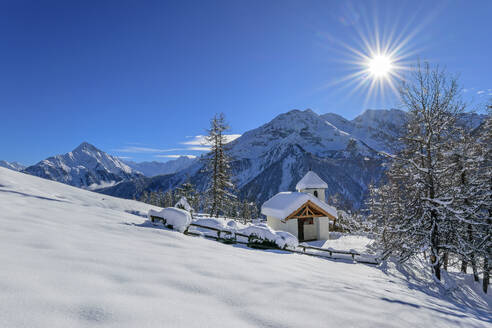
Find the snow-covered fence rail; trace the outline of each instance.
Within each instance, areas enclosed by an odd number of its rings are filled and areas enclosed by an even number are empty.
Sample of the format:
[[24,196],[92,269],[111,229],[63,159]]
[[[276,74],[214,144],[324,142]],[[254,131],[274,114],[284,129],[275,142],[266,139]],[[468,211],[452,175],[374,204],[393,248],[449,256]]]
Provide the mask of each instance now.
[[[381,262],[378,258],[373,258],[372,256],[355,252],[347,251],[341,251],[321,248],[310,246],[301,245],[294,249],[290,248],[284,248],[284,250],[289,252],[311,256],[323,258],[338,259],[345,259],[343,258],[333,256],[337,254],[344,255],[350,255],[353,261],[359,263],[377,265]],[[313,253],[306,251],[311,249],[329,254],[324,255],[317,253]]]
[[[341,259],[332,256],[337,254],[344,255],[350,255],[355,262],[367,264],[378,265],[380,262],[379,258],[365,259],[370,256],[353,251],[347,251],[328,249],[305,245],[300,245],[296,247],[288,247],[287,245],[282,248],[265,240],[266,243],[261,242],[261,238],[253,235],[249,235],[199,224],[192,222],[184,232],[186,235],[197,236],[201,236],[219,241],[232,244],[235,243],[246,245],[250,247],[268,249],[277,249],[299,254],[323,258]],[[199,232],[190,231],[190,227],[199,228],[216,232],[216,236],[213,236]],[[327,255],[325,255],[309,252],[309,250],[317,251],[327,253]],[[239,240],[238,237],[240,237],[244,240]]]
[[[204,225],[193,223],[192,222],[184,232],[184,234],[188,235],[199,236],[203,236],[211,239],[233,243],[238,243],[247,244],[249,243],[238,241],[237,236],[248,238],[249,236],[244,235],[236,232],[236,233],[230,231]],[[190,231],[189,230],[190,227],[195,227],[203,229],[207,229],[216,232],[218,236],[203,235],[202,233]]]
[[331,257],[334,254],[338,254],[351,255],[353,260],[354,258],[355,260],[355,256],[360,256],[361,254],[357,252],[351,251],[345,251],[329,249],[321,248],[312,246],[304,245],[298,245],[304,250],[302,251],[306,252],[306,249],[310,249],[318,251],[328,252]]
[[[201,236],[226,243],[234,244],[235,243],[247,245],[250,247],[258,248],[271,249],[282,249],[273,242],[263,239],[255,235],[247,235],[236,231],[236,232],[208,226],[195,223],[191,223],[188,227],[183,233],[187,235],[197,236]],[[210,230],[216,232],[216,236],[213,236],[199,232],[190,231],[190,227],[194,227],[202,229]]]
[[[372,255],[363,254],[353,251],[346,251],[329,249],[306,245],[299,245],[296,249],[286,248],[284,249],[287,251],[306,255],[325,258],[340,259],[343,258],[332,257],[337,254],[344,255],[350,255],[353,260],[358,263],[370,264],[377,265],[381,262],[379,258],[370,256]],[[308,250],[312,250],[321,252],[328,253],[328,256],[315,253],[306,252]],[[301,249],[301,251],[297,249]]]

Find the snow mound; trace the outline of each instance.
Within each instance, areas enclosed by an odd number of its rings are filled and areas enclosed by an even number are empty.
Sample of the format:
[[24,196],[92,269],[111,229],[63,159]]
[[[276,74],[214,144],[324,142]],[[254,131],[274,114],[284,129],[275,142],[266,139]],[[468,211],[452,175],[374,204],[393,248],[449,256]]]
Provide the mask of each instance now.
[[237,231],[242,234],[252,237],[256,237],[259,239],[275,243],[278,247],[282,249],[286,246],[291,247],[298,247],[298,241],[296,237],[291,234],[287,232],[281,231],[274,231],[267,225],[263,223],[262,224],[252,225],[245,228]]
[[[194,220],[193,223],[208,227],[229,231],[235,231],[239,224],[234,221],[235,220],[224,218],[203,217]],[[243,226],[245,225],[240,225]]]
[[329,249],[342,250],[347,250],[355,252],[364,253],[369,253],[369,247],[374,241],[373,239],[363,235],[350,234],[334,232],[330,232],[330,239],[326,241],[319,241],[322,245],[316,245],[316,246]]
[[148,218],[152,220],[153,217],[157,217],[165,220],[166,225],[171,225],[173,229],[182,232],[184,232],[191,222],[192,220],[191,216],[189,212],[185,210],[173,207],[165,208],[160,211],[151,209],[148,214]]
[[328,188],[328,187],[327,183],[322,180],[316,173],[312,171],[308,171],[304,177],[297,183],[296,188],[297,190],[314,189],[324,189]]
[[336,209],[308,193],[298,192],[280,192],[267,201],[263,204],[261,209],[261,213],[265,215],[280,219],[284,219],[308,201],[310,201],[324,210],[331,215],[336,218],[337,217],[337,213]]
[[276,231],[275,233],[277,237],[275,241],[280,248],[288,247],[293,248],[297,247],[299,245],[299,241],[298,240],[295,236],[288,232],[282,231]]

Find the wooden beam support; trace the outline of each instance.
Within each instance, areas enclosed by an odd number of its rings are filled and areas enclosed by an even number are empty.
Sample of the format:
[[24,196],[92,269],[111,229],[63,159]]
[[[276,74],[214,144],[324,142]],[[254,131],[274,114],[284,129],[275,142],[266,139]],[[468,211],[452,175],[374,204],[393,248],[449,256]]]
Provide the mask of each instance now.
[[333,220],[335,219],[335,218],[320,207],[314,203],[309,200],[285,218],[285,222],[286,221],[290,219],[308,218],[323,217],[327,217]]

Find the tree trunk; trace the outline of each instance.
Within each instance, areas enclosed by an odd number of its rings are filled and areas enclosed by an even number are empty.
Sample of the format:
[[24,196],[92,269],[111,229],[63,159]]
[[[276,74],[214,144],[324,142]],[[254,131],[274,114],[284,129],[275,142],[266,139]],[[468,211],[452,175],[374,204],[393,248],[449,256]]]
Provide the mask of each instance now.
[[441,279],[440,265],[439,262],[438,257],[434,255],[431,255],[430,257],[433,273],[436,279],[440,281]]
[[461,263],[461,270],[459,270],[463,273],[467,273],[467,265],[468,265],[466,261],[466,260],[463,259]]
[[443,269],[447,271],[448,267],[448,265],[449,253],[446,251],[443,256]]
[[[431,264],[435,278],[440,281],[441,279],[441,275],[440,268],[441,262],[439,256],[439,250],[438,246],[439,244],[439,240],[437,228],[437,224],[435,223],[434,223],[431,229]],[[435,215],[433,212],[433,216]]]
[[[490,264],[490,260],[492,252],[491,248],[487,246],[485,257],[484,255],[484,259],[483,270],[484,268],[483,277],[483,289],[484,293],[487,293],[489,282],[490,284],[490,269],[491,271]],[[490,230],[492,221],[491,219],[492,215],[492,211],[490,208],[489,211],[489,216],[487,219],[488,231],[490,235]]]
[[483,267],[484,271],[483,276],[483,289],[484,293],[487,293],[488,289],[488,286],[490,282],[490,271],[489,258],[486,256],[484,259],[484,263]]
[[474,281],[478,282],[479,280],[478,272],[476,262],[475,255],[473,254],[471,254],[471,264],[474,280]]
[[[472,268],[474,279],[475,281],[479,281],[478,272],[475,258],[475,254],[471,253],[473,254],[470,255],[471,259],[470,263]],[[470,244],[472,243],[473,239],[473,228],[471,224],[469,224],[468,227],[468,237]]]

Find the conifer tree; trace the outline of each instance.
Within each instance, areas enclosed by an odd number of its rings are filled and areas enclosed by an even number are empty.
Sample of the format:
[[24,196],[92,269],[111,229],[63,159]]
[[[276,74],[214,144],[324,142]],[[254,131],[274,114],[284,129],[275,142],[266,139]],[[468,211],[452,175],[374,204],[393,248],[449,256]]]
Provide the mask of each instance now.
[[151,191],[150,193],[149,200],[149,204],[157,206],[161,205],[160,204],[159,197],[159,193],[157,192]]
[[169,190],[164,194],[163,199],[163,207],[172,207],[174,204],[174,198],[172,190]]
[[252,221],[252,207],[253,203],[249,203],[245,198],[241,203],[241,215],[240,215],[243,220],[244,225],[245,224]]
[[207,168],[211,176],[210,182],[207,191],[210,203],[210,214],[217,217],[221,214],[227,213],[230,206],[231,199],[235,199],[232,193],[234,187],[231,181],[230,164],[230,160],[227,154],[227,150],[226,145],[227,141],[224,132],[230,128],[226,123],[223,113],[214,116],[210,123],[210,128],[208,131],[207,141],[211,147],[210,155],[205,159],[208,161]]
[[143,191],[143,192],[139,199],[140,201],[145,203],[149,203],[150,199],[149,195],[147,191]]
[[188,180],[175,190],[176,199],[180,200],[183,196],[194,211],[197,211],[199,206],[199,202],[198,195],[193,184]]

